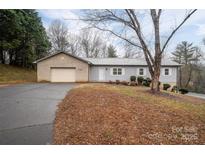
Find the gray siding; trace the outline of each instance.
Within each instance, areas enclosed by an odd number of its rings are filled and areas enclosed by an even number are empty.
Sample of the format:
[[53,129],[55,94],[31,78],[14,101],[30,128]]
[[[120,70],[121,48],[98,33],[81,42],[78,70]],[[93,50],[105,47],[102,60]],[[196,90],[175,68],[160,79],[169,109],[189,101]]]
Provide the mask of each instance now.
[[[145,75],[142,77],[150,77],[150,75],[149,71],[147,67],[127,66],[90,66],[89,77],[89,81],[96,82],[100,81],[99,80],[99,71],[100,69],[104,69],[105,71],[104,81],[106,82],[110,80],[112,81],[119,80],[123,81],[124,80],[128,81],[130,80],[130,76],[134,75],[135,76],[139,76],[138,73],[139,68],[144,68],[145,71]],[[163,83],[176,83],[177,79],[177,67],[162,67],[161,70],[160,81]],[[124,72],[124,74],[119,76],[115,76],[111,74],[111,71],[113,67],[118,67],[123,68]],[[164,73],[164,68],[169,68],[171,73],[169,76],[165,76]]]

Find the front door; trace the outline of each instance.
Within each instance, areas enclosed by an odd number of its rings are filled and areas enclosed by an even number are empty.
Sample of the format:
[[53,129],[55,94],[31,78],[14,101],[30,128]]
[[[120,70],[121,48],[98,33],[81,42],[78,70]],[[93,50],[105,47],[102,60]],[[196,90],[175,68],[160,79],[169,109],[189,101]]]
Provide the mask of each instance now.
[[104,68],[100,68],[99,71],[99,81],[105,81],[105,69]]

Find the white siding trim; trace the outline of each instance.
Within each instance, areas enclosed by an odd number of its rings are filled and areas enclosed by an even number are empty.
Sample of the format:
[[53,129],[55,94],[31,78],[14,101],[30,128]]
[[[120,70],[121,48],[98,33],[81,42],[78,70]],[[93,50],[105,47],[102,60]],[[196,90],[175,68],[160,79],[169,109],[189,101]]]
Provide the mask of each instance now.
[[125,75],[125,68],[122,68],[122,75]]
[[110,75],[113,76],[113,68],[110,68]]

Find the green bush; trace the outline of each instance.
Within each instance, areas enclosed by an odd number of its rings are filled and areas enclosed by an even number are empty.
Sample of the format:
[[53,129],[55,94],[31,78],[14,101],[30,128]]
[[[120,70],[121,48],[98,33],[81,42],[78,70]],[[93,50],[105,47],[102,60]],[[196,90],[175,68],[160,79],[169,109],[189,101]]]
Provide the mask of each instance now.
[[187,94],[189,92],[188,89],[182,88],[178,90],[180,91],[179,92],[182,94]]
[[151,79],[149,78],[145,78],[147,79],[143,79],[142,85],[147,86],[145,87],[150,87],[151,81]]
[[135,83],[136,79],[136,76],[130,76],[130,80],[131,82],[134,81]]
[[166,83],[164,84],[163,85],[163,90],[166,90],[170,88],[171,86],[171,85]]
[[148,77],[146,78],[147,82],[151,83],[153,81]]
[[144,79],[143,77],[139,76],[138,78],[137,76],[137,81],[139,85],[142,85],[142,83]]
[[142,84],[143,86],[150,87],[150,84],[147,82],[143,82]]

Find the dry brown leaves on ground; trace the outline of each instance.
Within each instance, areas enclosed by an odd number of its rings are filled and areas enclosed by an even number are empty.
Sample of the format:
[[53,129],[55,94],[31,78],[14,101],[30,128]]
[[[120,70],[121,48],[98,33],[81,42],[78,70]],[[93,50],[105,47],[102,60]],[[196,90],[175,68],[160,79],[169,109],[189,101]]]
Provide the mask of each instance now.
[[[170,106],[172,105],[163,104],[164,101],[170,101],[170,99],[160,95],[154,96],[141,88],[136,87],[116,86],[101,84],[88,84],[76,88],[70,91],[63,101],[59,104],[54,126],[54,144],[205,144],[205,125],[204,114],[199,115],[191,112],[193,111],[187,107],[187,109],[176,105]],[[185,102],[177,102],[175,99],[171,101],[176,104],[179,103],[183,104]],[[126,92],[122,91],[126,88]],[[147,99],[141,99],[145,97]]]

